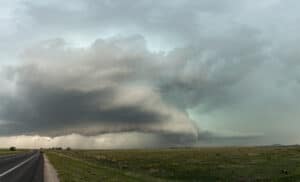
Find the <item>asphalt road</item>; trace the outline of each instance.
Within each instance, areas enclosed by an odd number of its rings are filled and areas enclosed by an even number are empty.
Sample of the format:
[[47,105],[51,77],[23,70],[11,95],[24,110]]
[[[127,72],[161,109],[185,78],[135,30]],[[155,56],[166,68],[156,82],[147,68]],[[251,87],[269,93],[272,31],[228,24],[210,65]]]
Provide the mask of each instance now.
[[38,151],[33,151],[27,153],[0,157],[0,182],[43,182],[44,180],[43,168],[44,160],[43,155]]

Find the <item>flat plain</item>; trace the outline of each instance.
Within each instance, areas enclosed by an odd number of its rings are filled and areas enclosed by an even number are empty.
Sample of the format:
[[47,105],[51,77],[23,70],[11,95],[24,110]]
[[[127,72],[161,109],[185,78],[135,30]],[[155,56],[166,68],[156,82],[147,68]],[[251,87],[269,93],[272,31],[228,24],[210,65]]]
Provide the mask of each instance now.
[[28,150],[23,149],[19,150],[20,149],[13,151],[11,151],[7,149],[0,149],[0,156],[8,155],[20,153],[28,151]]
[[50,150],[46,151],[50,161],[55,167],[62,182],[71,181],[173,181],[295,181],[300,180],[300,146],[275,146],[273,147],[233,147],[211,148],[190,148],[168,149],[123,150]]

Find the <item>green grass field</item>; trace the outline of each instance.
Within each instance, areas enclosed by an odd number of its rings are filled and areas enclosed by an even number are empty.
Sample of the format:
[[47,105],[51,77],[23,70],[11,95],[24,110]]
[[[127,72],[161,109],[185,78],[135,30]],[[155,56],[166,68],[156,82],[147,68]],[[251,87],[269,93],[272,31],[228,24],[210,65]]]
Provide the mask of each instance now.
[[0,149],[0,156],[5,155],[17,154],[18,153],[24,152],[27,150],[21,150],[11,151],[7,149]]
[[300,147],[294,147],[251,147],[239,148],[235,147],[227,148],[204,148],[170,149],[136,150],[82,150],[60,151],[48,151],[46,152],[51,162],[57,170],[60,178],[62,182],[71,181],[146,181],[295,181],[300,180]]

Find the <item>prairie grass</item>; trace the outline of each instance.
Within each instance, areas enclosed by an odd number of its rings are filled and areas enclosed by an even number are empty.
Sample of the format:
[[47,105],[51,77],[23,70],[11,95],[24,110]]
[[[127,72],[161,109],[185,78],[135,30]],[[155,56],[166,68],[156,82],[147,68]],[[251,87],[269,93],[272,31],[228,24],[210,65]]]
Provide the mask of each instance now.
[[0,149],[0,156],[5,155],[17,154],[18,153],[26,152],[27,150],[22,149],[22,150],[11,151],[7,149]]
[[51,162],[58,171],[59,175],[63,181],[160,181],[291,181],[300,180],[300,147],[296,146],[288,147],[235,147],[213,148],[189,148],[175,149],[131,150],[82,150],[60,151],[48,151],[47,153]]

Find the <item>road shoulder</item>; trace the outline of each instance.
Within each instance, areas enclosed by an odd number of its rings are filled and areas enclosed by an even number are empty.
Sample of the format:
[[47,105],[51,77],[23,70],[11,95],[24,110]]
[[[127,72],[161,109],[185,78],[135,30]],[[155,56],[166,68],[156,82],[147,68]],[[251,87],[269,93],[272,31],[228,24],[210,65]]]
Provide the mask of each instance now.
[[58,176],[56,171],[49,161],[46,155],[44,153],[44,182],[59,182]]

